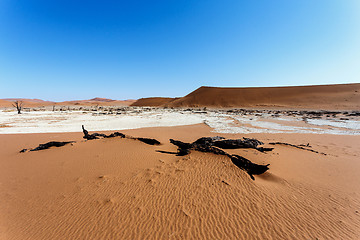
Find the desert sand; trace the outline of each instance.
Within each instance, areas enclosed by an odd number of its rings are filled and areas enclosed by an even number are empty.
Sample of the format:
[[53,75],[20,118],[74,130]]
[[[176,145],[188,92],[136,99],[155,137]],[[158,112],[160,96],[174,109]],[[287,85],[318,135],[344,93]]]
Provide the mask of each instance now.
[[[19,115],[11,105],[12,99],[0,100],[0,105],[5,108],[0,110],[0,239],[224,239],[359,239],[360,233],[360,93],[360,84],[343,84],[339,85],[268,88],[218,88],[202,87],[182,98],[146,98],[138,100],[121,101],[98,98],[87,100],[57,103],[33,99],[21,99],[27,108]],[[273,151],[263,152],[248,148],[238,149],[226,149],[226,153],[240,155],[256,164],[269,165],[269,170],[252,180],[248,173],[234,164],[227,156],[191,150],[190,154],[183,156],[176,155],[178,148],[170,143],[169,138],[190,143],[204,136],[220,136],[231,139],[255,138],[263,142],[265,147],[274,147]],[[89,130],[107,134],[116,131],[135,137],[156,138],[162,145],[149,145],[134,139],[117,137],[85,140],[81,131],[82,123]],[[53,147],[44,150],[19,152],[23,149],[31,149],[50,141],[75,141],[62,147]],[[304,146],[302,149],[287,145],[271,145],[272,141]]]
[[7,98],[5,99],[0,99],[0,108],[11,108],[14,101],[22,101],[23,103],[23,107],[25,108],[48,107],[53,107],[54,106],[59,108],[60,107],[64,106],[68,107],[73,106],[71,107],[78,106],[99,106],[97,105],[104,106],[128,106],[135,102],[137,100],[115,100],[103,98],[95,98],[87,100],[83,100],[65,101],[61,102],[47,101],[39,99],[12,98]]
[[16,100],[22,100],[25,108],[38,107],[50,107],[54,106],[59,108],[67,106],[75,107],[84,106],[127,106],[156,107],[190,108],[198,107],[221,108],[279,109],[283,109],[334,110],[360,110],[360,82],[353,84],[345,84],[323,85],[285,87],[262,87],[240,88],[201,87],[183,97],[174,98],[164,97],[157,97],[141,98],[137,100],[115,100],[104,98],[95,98],[86,100],[55,102],[38,99],[0,99],[0,108],[12,107],[12,102]]
[[152,97],[148,98],[143,98],[139,99],[130,105],[133,106],[144,106],[155,107],[162,106],[171,102],[177,99],[178,98],[174,98],[156,97]]
[[71,105],[90,106],[94,106],[98,105],[103,106],[128,106],[135,102],[137,100],[115,100],[103,98],[92,98],[94,99],[87,100],[67,101],[61,102],[57,102],[56,105],[58,106],[62,106],[62,105],[66,106]]
[[[175,100],[171,99],[167,102],[158,102],[158,106],[169,107],[201,107],[224,108],[232,108],[237,107],[263,109],[312,109],[317,110],[321,109],[334,110],[353,110],[360,109],[360,83],[355,84],[346,84],[324,85],[305,86],[283,87],[263,87],[241,88],[201,87],[181,98]],[[132,104],[135,106],[155,106],[151,98],[147,99],[142,99]]]
[[[357,239],[360,235],[360,164],[359,135],[294,134],[235,134],[215,133],[205,123],[187,126],[148,128],[120,131],[129,135],[155,138],[161,142],[161,146],[152,146],[131,139],[115,138],[86,141],[82,139],[82,133],[0,134],[0,200],[0,239],[7,239]],[[255,181],[251,180],[248,174],[235,166],[228,158],[209,153],[193,152],[186,156],[159,153],[154,150],[176,151],[176,147],[169,143],[169,138],[190,142],[200,137],[218,135],[230,138],[254,137],[264,142],[267,147],[269,142],[277,141],[299,144],[310,144],[311,148],[327,155],[316,153],[287,146],[275,145],[273,152],[263,153],[250,149],[228,150],[260,164],[270,163],[270,169],[264,174],[255,176]],[[18,153],[22,148],[30,148],[52,140],[59,141],[76,140],[72,145],[33,152]]]

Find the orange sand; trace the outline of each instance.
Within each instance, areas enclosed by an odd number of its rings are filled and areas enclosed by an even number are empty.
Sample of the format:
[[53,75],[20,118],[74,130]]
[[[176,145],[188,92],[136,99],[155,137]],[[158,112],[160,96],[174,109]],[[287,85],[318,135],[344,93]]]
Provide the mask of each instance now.
[[[325,85],[287,87],[265,87],[243,88],[200,87],[186,96],[179,98],[171,98],[157,97],[143,98],[136,100],[115,100],[103,98],[96,98],[88,100],[69,101],[59,102],[44,101],[39,99],[21,99],[24,103],[24,107],[68,106],[78,105],[85,106],[138,106],[161,107],[200,107],[223,108],[248,108],[267,109],[271,108],[276,109],[312,109],[317,110],[321,109],[326,110],[360,110],[360,83],[355,84],[347,84]],[[0,99],[0,107],[12,107],[12,101],[8,99]]]
[[[257,163],[270,163],[270,170],[252,181],[246,173],[235,166],[226,157],[205,153],[193,152],[189,155],[182,157],[154,152],[158,150],[175,151],[175,147],[167,142],[169,138],[191,142],[202,136],[215,136],[206,125],[200,124],[191,126],[152,128],[122,131],[133,136],[152,137],[162,142],[162,146],[150,146],[138,141],[118,138],[82,141],[82,133],[69,133],[0,135],[0,239],[357,239],[360,235],[360,150],[358,146],[360,136],[349,136],[298,134],[255,134],[249,135],[265,142],[282,141],[297,144],[310,143],[314,149],[328,154],[323,155],[285,146],[275,146],[275,151],[265,154],[251,149],[231,150]],[[51,140],[78,140],[75,144],[36,152],[18,153],[22,148],[31,148]],[[226,137],[241,137],[245,135],[219,134]]]
[[149,98],[143,98],[139,99],[135,102],[130,105],[133,106],[141,106],[156,107],[163,106],[161,105],[167,104],[177,99],[178,98],[171,98],[155,97],[151,97]]
[[128,106],[135,102],[135,100],[115,100],[103,98],[96,98],[88,100],[67,101],[61,102],[44,101],[39,99],[23,99],[20,98],[16,99],[0,99],[0,107],[8,107],[6,108],[12,107],[12,103],[16,100],[22,101],[23,102],[23,106],[24,108],[35,107],[58,106],[71,106],[75,105],[86,106],[97,106],[95,105],[104,106]]
[[337,85],[300,86],[292,87],[276,87],[242,88],[228,88],[202,87],[184,97],[164,105],[168,107],[214,107],[212,108],[233,107],[267,108],[287,109],[291,108],[316,109],[329,109],[360,110],[360,84],[339,84]]

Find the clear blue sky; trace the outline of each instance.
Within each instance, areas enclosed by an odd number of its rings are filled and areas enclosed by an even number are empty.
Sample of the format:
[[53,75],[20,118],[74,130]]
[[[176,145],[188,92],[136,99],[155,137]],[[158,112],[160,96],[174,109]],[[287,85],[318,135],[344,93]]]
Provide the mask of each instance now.
[[117,1],[67,0],[0,0],[0,98],[13,97],[36,98],[55,101],[101,97],[124,99],[154,96],[183,96],[203,85],[231,87],[299,85],[360,82],[360,0],[354,0],[209,0]]

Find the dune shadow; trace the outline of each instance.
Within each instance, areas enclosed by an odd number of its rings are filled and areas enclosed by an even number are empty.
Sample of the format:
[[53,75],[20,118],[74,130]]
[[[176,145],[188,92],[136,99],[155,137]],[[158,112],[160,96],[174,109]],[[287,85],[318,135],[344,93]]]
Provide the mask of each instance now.
[[265,181],[277,183],[284,183],[285,181],[285,180],[269,172],[266,172],[260,175],[256,175],[258,176],[256,177]]
[[160,150],[156,150],[156,152],[162,153],[169,154],[177,155],[179,153],[177,152],[173,152]]

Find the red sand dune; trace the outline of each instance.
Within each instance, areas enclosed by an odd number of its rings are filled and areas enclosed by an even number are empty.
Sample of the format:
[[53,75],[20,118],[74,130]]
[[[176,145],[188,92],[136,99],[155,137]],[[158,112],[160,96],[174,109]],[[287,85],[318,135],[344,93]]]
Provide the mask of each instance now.
[[105,98],[101,98],[97,97],[92,99],[88,100],[91,101],[108,102],[112,102],[117,100],[115,100]]
[[12,107],[12,103],[15,101],[22,101],[23,103],[23,107],[35,107],[54,106],[52,105],[61,106],[74,105],[89,106],[93,105],[108,106],[128,106],[135,102],[137,100],[115,100],[103,98],[95,98],[88,100],[81,100],[69,101],[59,102],[45,101],[40,99],[36,99],[14,98],[8,98],[6,99],[0,99],[0,107]]
[[137,100],[114,100],[102,98],[92,98],[94,99],[86,100],[81,100],[69,101],[59,102],[55,104],[59,106],[68,105],[73,105],[92,106],[98,105],[101,106],[128,106]]
[[139,99],[130,106],[143,106],[158,107],[167,104],[171,103],[173,101],[178,99],[179,98],[174,98],[156,97],[152,97],[148,98],[143,98]]
[[18,98],[6,98],[1,100],[9,101],[13,102],[14,101],[27,101],[35,103],[45,103],[50,101],[47,101],[39,99],[34,99]]
[[143,98],[136,100],[115,100],[103,98],[95,98],[88,100],[69,101],[59,102],[44,101],[39,99],[0,99],[0,107],[11,107],[12,102],[16,100],[20,100],[24,102],[24,107],[38,107],[55,105],[59,106],[72,105],[82,105],[89,106],[93,105],[108,106],[140,106],[163,107],[201,107],[224,108],[238,107],[251,108],[278,108],[327,109],[360,110],[360,83],[354,84],[321,85],[307,86],[281,87],[264,87],[242,88],[201,87],[182,98],[169,98],[159,97]]
[[39,99],[35,99],[17,98],[6,98],[4,99],[0,99],[0,107],[12,107],[13,102],[18,101],[22,101],[23,103],[23,107],[38,107],[54,105],[56,103],[51,101],[46,101]]
[[0,100],[0,107],[11,107],[12,106],[11,102],[1,99]]
[[355,84],[322,85],[308,86],[282,87],[265,87],[243,88],[229,88],[207,87],[201,87],[186,96],[163,105],[169,107],[213,107],[217,108],[226,107],[252,107],[257,108],[262,107],[271,108],[297,108],[322,109],[360,109],[360,83]]

